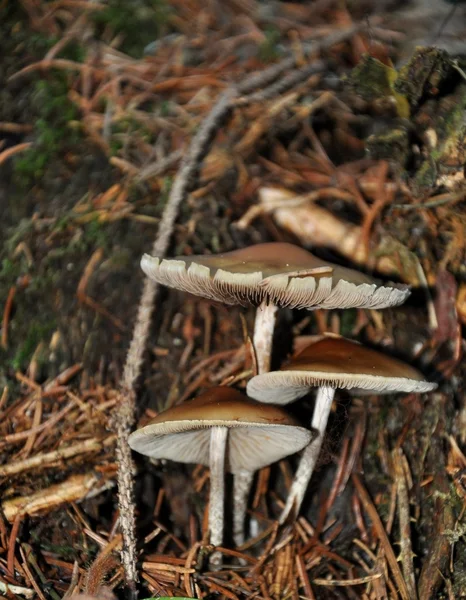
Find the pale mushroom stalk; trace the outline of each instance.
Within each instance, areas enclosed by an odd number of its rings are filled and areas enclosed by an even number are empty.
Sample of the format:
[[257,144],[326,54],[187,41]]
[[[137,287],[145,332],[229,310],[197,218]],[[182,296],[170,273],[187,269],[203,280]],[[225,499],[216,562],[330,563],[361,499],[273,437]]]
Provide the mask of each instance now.
[[335,393],[335,388],[329,387],[319,387],[317,393],[311,427],[313,430],[317,430],[317,435],[304,450],[288,496],[287,501],[280,517],[280,523],[284,523],[293,509],[295,516],[299,514],[302,503],[316,464],[322,445],[333,400]]
[[275,326],[277,306],[266,299],[264,299],[257,309],[255,321],[253,343],[255,349],[257,362],[257,369],[259,374],[265,373],[270,371],[273,337]]
[[[216,546],[223,544],[224,512],[224,472],[229,470],[234,476],[239,475],[238,482],[245,481],[246,486],[255,471],[296,452],[300,451],[309,444],[312,437],[310,430],[302,427],[280,407],[265,404],[252,400],[233,388],[220,386],[208,389],[197,398],[161,412],[153,419],[130,435],[129,442],[131,448],[149,457],[173,460],[185,463],[197,463],[210,467],[211,481],[209,512],[209,526],[211,543]],[[221,563],[221,554],[215,550],[211,557],[211,564],[214,568]],[[245,486],[239,485],[239,491]],[[241,492],[244,499],[246,493]]]
[[242,471],[234,475],[234,504],[233,527],[233,538],[236,546],[241,546],[245,540],[245,522],[248,499],[253,480],[254,475],[253,471],[242,470]]
[[[266,373],[270,371],[272,351],[273,347],[273,338],[278,307],[265,298],[257,308],[254,327],[253,344],[256,356],[258,374]],[[234,485],[233,536],[236,545],[239,546],[243,544],[245,539],[245,524],[247,508],[247,502],[253,482],[253,473],[245,472],[235,476]]]
[[[228,427],[213,427],[211,431],[210,442],[210,493],[209,520],[210,540],[212,545],[217,546],[223,544],[224,519],[225,481],[225,457],[228,434]],[[209,559],[212,566],[218,566],[221,562],[221,552],[214,552]]]
[[290,495],[280,520],[283,522],[294,510],[293,517],[297,517],[305,493],[306,487],[311,477],[321,448],[335,389],[355,390],[359,394],[365,392],[383,394],[394,392],[427,392],[437,388],[435,383],[426,381],[420,372],[403,362],[340,336],[324,336],[318,338],[300,351],[286,364],[280,370],[255,376],[247,383],[247,394],[258,401],[284,405],[304,397],[313,386],[318,388],[311,426],[318,431],[318,437],[307,445],[290,491]]
[[[257,363],[257,373],[261,375],[270,371],[273,346],[273,340],[278,306],[269,300],[266,296],[257,309],[254,328],[253,345],[255,350]],[[253,481],[252,475],[249,479],[244,478],[237,484],[235,478],[235,494],[238,493],[238,503],[235,497],[234,512],[234,539],[237,546],[241,545],[244,541],[245,533],[245,523],[247,508],[247,501]],[[277,276],[271,276],[263,281],[268,282],[280,279],[288,281],[290,276],[297,276],[301,277],[317,275],[328,275],[332,273],[332,268],[325,266],[305,270],[301,270]],[[237,485],[241,486],[237,491]]]

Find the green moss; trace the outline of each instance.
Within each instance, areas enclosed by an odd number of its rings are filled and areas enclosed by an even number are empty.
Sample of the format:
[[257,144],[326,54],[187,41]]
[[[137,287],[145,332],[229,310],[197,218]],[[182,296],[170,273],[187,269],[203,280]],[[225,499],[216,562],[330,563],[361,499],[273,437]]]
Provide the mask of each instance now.
[[30,232],[32,232],[34,225],[32,219],[25,218],[20,220],[13,230],[8,238],[4,243],[3,248],[1,248],[5,253],[10,254],[14,251],[18,244],[25,239]]
[[282,54],[279,47],[279,43],[281,38],[281,34],[280,30],[274,27],[270,26],[264,30],[265,39],[263,43],[259,46],[258,53],[259,59],[263,62],[267,63],[275,60],[279,58]]
[[408,103],[405,97],[397,92],[393,86],[397,78],[397,73],[395,69],[368,55],[364,55],[361,61],[351,72],[348,78],[348,83],[355,93],[368,102],[372,102],[376,100],[385,99],[394,101],[397,109],[397,115],[403,118],[408,118],[410,112]]
[[437,180],[438,173],[435,161],[431,160],[426,160],[428,161],[424,161],[417,171],[413,183],[413,189],[420,193],[424,190],[433,188]]
[[449,174],[451,164],[456,164],[458,169],[464,162],[466,154],[464,139],[466,131],[465,123],[466,97],[466,84],[460,82],[451,94],[437,100],[432,99],[425,104],[425,113],[429,118],[428,124],[430,129],[435,131],[437,140],[433,147],[425,147],[429,152],[426,159],[419,168],[413,182],[413,189],[415,193],[420,194],[431,188],[437,183],[439,176]]
[[356,324],[357,318],[357,314],[358,314],[356,309],[348,309],[340,312],[340,331],[341,335],[350,338]]
[[114,250],[108,259],[101,264],[100,269],[110,271],[118,271],[125,268],[129,268],[133,264],[133,258],[130,251],[124,248]]
[[[47,36],[41,33],[29,33],[27,39],[28,51],[37,56],[44,56],[61,38],[53,36]],[[60,50],[56,56],[77,62],[84,62],[86,56],[86,52],[85,48],[75,41],[71,40]]]
[[100,222],[98,218],[96,218],[84,226],[83,230],[84,232],[83,237],[83,241],[87,247],[99,247],[106,248],[110,245],[110,241],[106,224]]
[[392,93],[388,67],[379,61],[369,55],[365,55],[357,65],[351,72],[348,78],[348,82],[358,95],[368,102],[383,97]]
[[0,281],[10,286],[14,281],[20,275],[21,271],[19,264],[14,262],[7,258],[4,258],[1,263],[0,274]]
[[68,100],[68,86],[66,80],[61,75],[57,75],[54,79],[38,81],[35,85],[32,97],[33,108],[38,112],[34,130],[35,139],[33,146],[18,156],[14,162],[14,170],[15,180],[18,185],[27,187],[42,177],[49,162],[60,153],[78,142],[80,138],[79,129],[70,126],[70,122],[76,121],[78,114],[76,107]]
[[111,245],[111,241],[109,233],[109,224],[100,222],[97,218],[81,226],[71,240],[65,240],[60,244],[48,251],[41,261],[41,275],[33,279],[31,286],[38,286],[42,289],[44,285],[56,283],[64,261],[70,260],[75,255],[85,254],[98,247],[106,249]]
[[145,46],[167,33],[171,14],[171,8],[165,0],[134,0],[130,3],[125,0],[108,0],[106,7],[102,10],[92,12],[92,18],[97,27],[108,28],[115,34],[123,34],[123,41],[120,49],[131,56],[136,57],[142,56]]
[[[154,135],[152,131],[139,120],[129,113],[119,120],[114,122],[112,125],[112,134],[132,134],[133,132],[137,132],[138,136],[142,137],[146,142],[151,143],[154,141]],[[118,141],[120,148],[124,145]],[[146,110],[150,110],[149,106]]]
[[366,148],[369,156],[375,160],[389,160],[394,161],[402,166],[406,166],[410,153],[409,137],[408,132],[405,128],[396,127],[379,134],[369,136],[366,141]]
[[55,268],[50,267],[42,270],[41,274],[33,278],[28,288],[28,292],[31,294],[45,294],[51,290],[56,288],[59,284],[61,279],[60,272],[55,265]]
[[119,140],[112,139],[110,143],[110,156],[117,156],[123,147],[123,143]]
[[[49,322],[45,323],[34,322],[29,325],[27,336],[17,349],[15,354],[11,361],[11,365],[15,371],[21,370],[25,368],[30,360],[39,343],[49,337],[56,326],[55,320],[50,320]],[[45,356],[43,360],[47,360]]]
[[[466,546],[464,537],[457,542],[454,549],[455,551],[455,560],[452,574],[453,584],[453,588],[452,592],[454,598],[464,598],[464,592],[466,589]],[[451,598],[451,594],[447,597]]]
[[165,100],[160,103],[160,115],[162,118],[166,118],[170,116],[172,112],[171,108],[172,104],[169,100]]
[[447,538],[451,544],[455,544],[462,538],[466,536],[466,524],[458,524],[454,530],[446,529],[444,532],[444,534]]
[[436,96],[440,90],[437,88],[447,82],[452,72],[452,64],[451,59],[446,51],[433,47],[418,47],[410,60],[399,72],[398,77],[394,85],[395,90],[407,98],[411,107],[416,108],[423,97],[431,95]]
[[70,216],[69,215],[65,215],[57,220],[52,230],[54,232],[62,232],[66,231],[69,227],[71,222]]

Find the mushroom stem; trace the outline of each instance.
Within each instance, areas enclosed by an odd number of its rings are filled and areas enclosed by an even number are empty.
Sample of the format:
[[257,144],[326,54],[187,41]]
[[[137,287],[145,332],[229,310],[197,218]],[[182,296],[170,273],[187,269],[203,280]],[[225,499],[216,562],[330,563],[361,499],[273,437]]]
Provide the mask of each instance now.
[[[217,546],[221,545],[223,541],[224,519],[225,476],[225,456],[228,433],[228,427],[212,427],[210,441],[210,490],[209,513],[209,520],[210,540],[212,545]],[[210,564],[217,567],[221,562],[221,553],[215,551],[210,557]]]
[[[253,343],[256,355],[258,374],[268,373],[270,370],[276,315],[278,308],[275,304],[270,303],[265,298],[256,310],[256,314],[254,330]],[[234,514],[234,540],[237,546],[241,545],[244,541],[244,532],[247,503],[253,479],[253,473],[247,474],[243,473],[235,477],[235,484],[234,495],[235,499]]]
[[241,546],[245,540],[245,522],[248,498],[254,475],[253,471],[242,470],[234,475],[234,503],[233,526],[233,536],[236,546]]
[[253,343],[256,353],[258,371],[259,375],[270,371],[270,367],[273,336],[275,325],[277,306],[264,300],[263,300],[256,312]]
[[316,429],[318,433],[316,438],[314,438],[304,450],[285,506],[280,518],[280,523],[284,523],[291,512],[294,508],[295,515],[299,514],[302,502],[310,480],[321,449],[328,420],[335,392],[335,389],[330,387],[320,387],[317,392],[315,406],[311,425],[312,429]]

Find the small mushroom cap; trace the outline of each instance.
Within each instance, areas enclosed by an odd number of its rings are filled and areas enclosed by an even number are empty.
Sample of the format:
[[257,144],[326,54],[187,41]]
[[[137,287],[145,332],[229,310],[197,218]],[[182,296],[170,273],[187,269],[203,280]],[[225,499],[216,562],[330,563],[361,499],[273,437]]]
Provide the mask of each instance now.
[[278,404],[287,404],[307,394],[312,387],[328,387],[344,389],[352,389],[358,392],[373,393],[409,392],[427,392],[437,388],[436,384],[424,380],[420,372],[403,362],[355,342],[339,337],[326,337],[308,346],[279,370],[255,376],[248,382],[247,389],[248,395],[263,402],[272,402]]
[[218,255],[179,257],[164,260],[144,254],[140,266],[150,278],[164,285],[227,304],[258,305],[265,299],[278,306],[283,307],[312,309],[317,308],[383,308],[400,304],[409,296],[409,289],[405,286],[378,286],[374,280],[359,272],[320,260],[304,249],[289,243],[265,243]]
[[229,427],[226,458],[226,469],[234,473],[244,470],[254,471],[281,459],[302,449],[308,444],[312,436],[310,431],[298,425],[296,421],[281,408],[271,405],[265,405],[248,398],[243,394],[233,389],[225,387],[214,387],[193,400],[162,412],[145,426],[132,433],[129,437],[129,444],[132,449],[154,458],[165,458],[180,462],[210,465],[210,432],[212,427]]

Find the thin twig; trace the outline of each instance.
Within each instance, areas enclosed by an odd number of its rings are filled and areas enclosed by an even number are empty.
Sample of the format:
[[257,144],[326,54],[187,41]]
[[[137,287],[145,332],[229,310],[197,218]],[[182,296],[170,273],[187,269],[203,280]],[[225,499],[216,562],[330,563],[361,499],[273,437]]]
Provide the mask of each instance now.
[[[258,73],[254,73],[246,78],[241,85],[238,86],[238,90],[241,95],[246,95],[251,93],[256,89],[271,85],[279,77],[283,74],[288,72],[298,66],[298,58],[292,55],[277,63]],[[350,38],[356,33],[366,26],[366,23],[354,25],[348,28],[329,35],[324,38],[313,43],[306,49],[306,55],[311,56],[334,45],[342,42]]]
[[8,594],[9,593],[14,594],[19,596],[23,596],[26,598],[33,598],[36,593],[34,589],[31,589],[20,586],[10,584],[0,581],[0,592],[4,594]]
[[466,198],[466,192],[463,190],[455,193],[450,192],[436,196],[432,197],[428,202],[417,204],[392,204],[391,207],[407,210],[418,210],[434,208],[448,204],[455,204],[462,201]]
[[[131,452],[128,443],[128,437],[135,419],[135,384],[140,374],[145,347],[158,290],[158,284],[146,277],[133,332],[133,336],[128,352],[120,386],[120,400],[116,418],[117,445],[120,522],[123,537],[122,560],[125,572],[125,580],[132,596],[136,596],[137,569],[136,561],[135,510],[133,499],[133,484]],[[152,253],[157,256],[164,256],[167,250],[181,203],[185,198],[193,183],[201,162],[207,153],[212,138],[238,93],[231,87],[222,94],[194,137],[178,172],[162,217],[157,237],[152,248]]]
[[104,478],[102,475],[91,472],[83,475],[73,475],[59,484],[53,485],[46,489],[38,491],[26,496],[21,496],[5,500],[1,505],[1,509],[6,519],[11,523],[23,515],[35,515],[43,511],[50,510],[65,503],[76,502],[80,501],[90,495],[94,496],[112,486],[113,472],[106,474]]
[[19,144],[5,150],[0,153],[0,165],[12,156],[18,153],[28,149],[32,146],[32,142],[24,142],[26,143]]
[[246,104],[250,104],[254,102],[263,102],[282,94],[313,75],[323,72],[326,66],[324,62],[320,61],[316,61],[311,64],[308,64],[285,75],[279,80],[260,90],[244,98],[240,98],[237,102],[241,105]]
[[373,581],[381,577],[382,573],[377,573],[363,577],[343,580],[329,579],[314,579],[313,582],[314,584],[322,586],[342,586],[344,587],[362,585]]
[[12,286],[9,291],[5,305],[2,322],[1,343],[2,346],[5,350],[8,346],[8,327],[14,299],[16,291],[16,286]]
[[158,176],[165,171],[170,168],[174,167],[181,159],[183,155],[183,149],[180,149],[173,152],[167,156],[160,160],[154,163],[151,163],[139,171],[139,172],[136,178],[137,182],[142,182],[154,177]]
[[400,534],[401,563],[406,584],[411,600],[417,600],[416,583],[413,562],[413,554],[411,540],[411,530],[408,485],[405,471],[403,467],[403,462],[405,458],[401,448],[395,448],[392,454],[398,502],[398,514]]
[[15,475],[34,468],[41,468],[53,466],[58,462],[86,453],[96,452],[100,451],[110,440],[99,440],[92,438],[81,442],[77,443],[64,448],[59,448],[50,452],[39,454],[21,461],[9,463],[5,465],[0,466],[0,477]]

